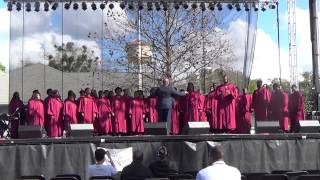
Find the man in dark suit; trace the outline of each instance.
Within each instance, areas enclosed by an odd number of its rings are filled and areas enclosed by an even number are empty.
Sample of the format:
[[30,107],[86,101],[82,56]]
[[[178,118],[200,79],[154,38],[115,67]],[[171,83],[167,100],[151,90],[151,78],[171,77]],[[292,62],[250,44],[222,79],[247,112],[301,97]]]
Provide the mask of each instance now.
[[175,96],[185,96],[185,93],[181,92],[179,92],[172,87],[170,85],[170,81],[168,78],[164,78],[163,80],[163,84],[161,87],[157,88],[155,95],[158,97],[157,107],[158,113],[158,121],[161,122],[167,122],[167,132],[171,132],[171,114],[173,106]]

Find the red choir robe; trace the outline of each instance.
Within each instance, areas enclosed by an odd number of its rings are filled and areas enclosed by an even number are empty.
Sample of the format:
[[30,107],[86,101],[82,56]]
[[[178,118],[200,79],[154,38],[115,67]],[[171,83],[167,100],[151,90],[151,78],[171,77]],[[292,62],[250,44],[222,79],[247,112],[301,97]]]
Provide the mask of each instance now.
[[252,96],[252,107],[254,111],[255,120],[257,121],[266,120],[268,119],[268,111],[271,95],[270,91],[266,88],[265,87],[261,87],[261,88],[255,90]]
[[288,95],[286,92],[280,91],[274,91],[271,96],[270,105],[270,120],[275,120],[279,121],[281,129],[286,132],[290,131],[289,130],[289,121],[288,102]]
[[127,110],[126,109],[126,100],[121,96],[114,96],[113,98],[112,96],[112,101],[111,101],[113,113],[114,113],[113,120],[113,133],[119,134],[117,133],[123,133],[121,134],[127,133],[127,129],[126,114]]
[[216,91],[212,91],[207,95],[205,105],[205,109],[207,116],[208,119],[207,119],[210,125],[211,130],[215,129],[219,129],[218,126],[218,110],[217,112],[218,105],[218,101],[216,97]]
[[89,95],[90,96],[80,97],[79,100],[78,111],[80,114],[83,113],[83,118],[81,115],[82,121],[82,123],[91,124],[93,124],[95,120],[95,114],[98,113],[96,103],[95,98]]
[[48,119],[48,114],[47,113],[49,98],[50,100],[51,96],[47,96],[43,101],[45,111],[44,112],[44,116],[45,120],[44,124],[45,122],[44,127],[48,128],[47,127],[47,123],[46,125],[47,122],[46,119]]
[[242,134],[249,133],[250,133],[251,121],[251,114],[252,96],[249,94],[244,94],[240,96],[239,95],[238,108],[238,113],[239,117],[237,119],[237,132]]
[[44,105],[42,100],[32,99],[30,99],[28,103],[28,124],[31,125],[41,125],[44,129],[44,120],[45,122],[44,115]]
[[207,117],[205,109],[205,104],[206,96],[199,93],[200,103],[200,113],[199,111],[200,115],[199,120],[202,121],[207,121]]
[[122,96],[123,100],[124,98],[125,104],[125,119],[127,124],[126,125],[127,129],[127,133],[131,133],[130,130],[131,130],[130,126],[131,128],[131,118],[129,112],[130,108],[130,104],[133,98],[134,97],[128,96]]
[[64,103],[63,113],[64,119],[64,130],[70,130],[70,124],[78,124],[77,107],[76,101],[71,101],[73,100],[66,99]]
[[216,97],[218,101],[218,117],[217,124],[216,126],[218,130],[228,131],[232,130],[231,131],[236,129],[236,116],[235,118],[236,110],[236,100],[238,96],[238,92],[236,87],[237,86],[232,83],[226,83],[217,87],[217,92]]
[[135,134],[140,134],[144,133],[144,116],[145,112],[144,101],[142,98],[131,98],[130,102],[129,103],[129,108],[130,121],[131,119],[129,130],[130,128],[130,133]]
[[149,96],[146,100],[146,113],[148,121],[148,122],[153,123],[159,122],[158,121],[158,116],[157,109],[156,107],[158,98],[155,96]]
[[112,119],[111,121],[112,113],[112,108],[110,100],[108,98],[104,97],[104,98],[98,100],[97,104],[98,110],[97,130],[97,133],[100,135],[111,134],[112,132]]
[[305,119],[304,116],[304,102],[302,94],[298,91],[297,91],[293,93],[292,93],[289,98],[289,117],[291,122],[291,126],[293,131],[297,131],[298,129],[298,122]]
[[[12,114],[19,108],[20,116],[21,117],[24,110],[23,108],[24,108],[23,102],[20,100],[11,100],[9,104],[9,114],[13,115]],[[21,121],[20,117],[19,119],[16,119],[11,122],[11,126],[10,130],[11,138],[18,138],[18,132],[19,122]]]
[[184,110],[185,114],[184,116],[186,123],[192,121],[200,121],[200,112],[201,106],[200,93],[193,91],[188,93],[185,98],[185,106]]
[[46,112],[47,112],[46,125],[47,135],[50,137],[61,137],[63,134],[63,123],[62,119],[63,115],[63,104],[61,101],[60,97],[55,96],[48,99],[47,103],[47,107]]
[[182,117],[181,119],[182,111],[181,107],[182,108],[181,104],[183,99],[183,97],[175,97],[171,114],[171,134],[175,135],[180,134],[183,124]]

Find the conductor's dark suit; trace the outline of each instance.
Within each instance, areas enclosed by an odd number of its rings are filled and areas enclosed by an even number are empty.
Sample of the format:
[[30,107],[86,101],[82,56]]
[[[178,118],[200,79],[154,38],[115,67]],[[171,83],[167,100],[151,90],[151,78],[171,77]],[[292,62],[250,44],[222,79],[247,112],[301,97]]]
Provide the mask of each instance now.
[[155,94],[158,98],[157,108],[158,112],[158,118],[159,122],[167,122],[167,129],[169,133],[171,130],[171,114],[173,106],[175,96],[185,96],[185,93],[181,92],[179,92],[172,87],[171,86],[165,87],[166,86],[162,86],[158,88],[157,89]]

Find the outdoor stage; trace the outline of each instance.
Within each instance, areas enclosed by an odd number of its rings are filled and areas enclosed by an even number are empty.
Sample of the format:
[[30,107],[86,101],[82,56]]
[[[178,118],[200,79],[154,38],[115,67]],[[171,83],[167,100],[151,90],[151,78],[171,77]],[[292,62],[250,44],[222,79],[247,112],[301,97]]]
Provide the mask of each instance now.
[[245,135],[221,134],[223,135],[163,136],[135,136],[113,137],[106,136],[102,137],[73,138],[55,139],[30,139],[8,140],[1,140],[0,153],[0,176],[9,179],[17,179],[19,175],[42,174],[49,178],[53,177],[58,174],[74,173],[78,174],[87,179],[86,167],[94,162],[94,150],[98,147],[103,147],[111,149],[119,149],[131,147],[134,150],[138,149],[144,152],[144,163],[147,165],[156,159],[156,153],[159,146],[164,145],[168,148],[169,154],[169,158],[177,162],[181,172],[195,172],[207,165],[208,157],[208,149],[215,143],[221,143],[224,148],[225,154],[225,161],[230,164],[239,168],[242,173],[251,172],[269,172],[273,170],[303,170],[320,169],[320,134],[275,134]]

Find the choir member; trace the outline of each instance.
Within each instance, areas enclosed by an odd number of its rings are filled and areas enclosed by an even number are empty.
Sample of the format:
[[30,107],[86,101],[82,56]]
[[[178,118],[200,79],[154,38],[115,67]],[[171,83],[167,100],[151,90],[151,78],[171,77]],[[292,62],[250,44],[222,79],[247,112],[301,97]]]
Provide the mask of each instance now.
[[110,100],[107,97],[109,92],[107,91],[105,91],[103,95],[105,96],[101,98],[100,98],[97,103],[98,111],[97,129],[97,133],[100,135],[112,134],[112,118],[111,120],[112,112],[112,108]]
[[125,135],[127,132],[126,112],[126,102],[122,95],[122,90],[119,86],[115,89],[115,93],[116,95],[112,97],[112,103],[111,101],[113,113],[113,133],[116,134],[121,135]]
[[251,111],[252,97],[251,95],[247,93],[247,89],[245,88],[244,87],[242,95],[239,96],[238,109],[238,113],[239,117],[237,119],[237,132],[243,134],[247,134],[250,132],[251,122]]
[[257,82],[257,88],[254,92],[252,96],[252,108],[254,112],[255,119],[256,121],[260,121],[267,120],[268,118],[268,109],[270,101],[271,95],[271,94],[267,87],[266,86],[262,86],[262,82],[263,81],[259,80]]
[[213,83],[210,91],[206,98],[205,106],[205,110],[207,115],[208,121],[210,125],[211,130],[218,129],[218,115],[217,111],[218,107],[218,101],[216,97],[216,83]]
[[130,134],[131,132],[130,133],[131,127],[130,129],[131,125],[131,118],[129,114],[129,110],[131,101],[133,99],[132,95],[131,90],[127,88],[128,89],[124,89],[123,92],[123,96],[125,103],[126,108],[125,109],[125,117],[127,125],[126,124],[127,128],[127,133]]
[[101,90],[99,90],[98,93],[98,99],[102,99],[104,95],[104,92]]
[[21,119],[21,114],[23,113],[24,109],[24,105],[22,101],[20,100],[20,96],[18,92],[14,92],[11,101],[10,99],[9,108],[9,114],[12,115],[15,113],[21,113],[17,115],[18,119],[14,119],[11,123],[10,134],[11,134],[11,138],[18,138],[18,131],[19,123]]
[[38,90],[34,90],[33,93],[32,97],[28,102],[28,124],[31,125],[38,125],[42,126],[43,129],[44,127],[44,120],[45,122],[44,115],[44,104],[42,100],[41,101],[41,96]]
[[183,126],[182,107],[184,97],[174,97],[173,101],[173,107],[171,117],[171,134],[175,135],[180,134]]
[[70,90],[69,92],[68,90],[68,96],[64,103],[63,114],[64,118],[64,130],[69,131],[70,129],[70,124],[78,124],[77,108],[77,104],[75,99],[76,97],[75,93],[74,92]]
[[98,111],[97,110],[95,99],[90,94],[90,90],[91,89],[87,88],[85,90],[85,95],[84,97],[80,97],[79,101],[78,110],[78,111],[80,114],[81,119],[82,123],[93,124],[94,121],[97,116]]
[[289,130],[289,123],[288,104],[288,95],[287,93],[282,91],[281,87],[278,83],[274,83],[273,86],[273,91],[271,96],[270,105],[270,120],[274,120],[279,121],[281,129],[285,132],[288,132]]
[[228,82],[228,76],[224,74],[223,79],[223,84],[217,87],[217,92],[215,97],[217,98],[218,102],[218,112],[217,129],[215,129],[219,132],[233,132],[236,128],[236,119],[235,115],[236,107],[236,100],[238,96],[237,88],[235,84]]
[[298,130],[298,123],[300,120],[304,120],[304,101],[302,93],[300,92],[299,91],[296,85],[292,85],[291,90],[292,88],[292,93],[289,98],[289,115],[291,123],[291,131],[293,132],[297,132]]
[[48,99],[46,113],[47,111],[46,125],[47,135],[50,137],[61,137],[63,134],[63,123],[62,119],[63,115],[63,104],[60,98],[59,91],[57,90],[53,90],[52,93],[51,97]]
[[205,109],[205,105],[206,95],[204,95],[199,92],[200,104],[199,115],[200,113],[199,121],[207,121],[207,117]]
[[146,117],[147,121],[147,122],[154,123],[158,122],[158,115],[156,107],[158,98],[155,95],[156,88],[151,88],[150,92],[150,96],[146,99],[146,110],[147,116],[146,114],[147,118]]
[[130,133],[133,135],[143,134],[144,132],[144,120],[145,112],[143,96],[143,92],[141,90],[134,92],[134,98],[131,98],[129,104],[129,114],[131,122],[130,125]]
[[188,93],[187,94],[185,97],[185,107],[184,109],[185,113],[185,117],[186,123],[192,121],[200,121],[200,112],[201,106],[200,93],[194,90],[194,84],[189,82],[187,88]]

